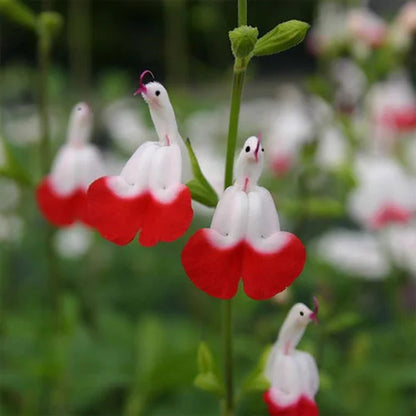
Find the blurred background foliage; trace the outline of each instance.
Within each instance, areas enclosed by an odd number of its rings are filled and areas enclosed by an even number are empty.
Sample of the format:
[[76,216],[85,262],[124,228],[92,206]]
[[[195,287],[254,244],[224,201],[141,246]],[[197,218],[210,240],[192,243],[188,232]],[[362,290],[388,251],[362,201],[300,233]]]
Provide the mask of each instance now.
[[[189,232],[178,241],[148,249],[134,243],[121,248],[82,228],[54,231],[54,253],[45,249],[45,223],[36,208],[32,187],[40,181],[39,120],[35,109],[37,80],[36,36],[0,15],[0,79],[1,119],[0,168],[7,153],[13,154],[15,181],[0,177],[0,415],[214,415],[219,413],[217,401],[192,385],[197,372],[196,353],[201,340],[208,342],[221,369],[220,302],[195,289],[184,273],[180,261],[181,249],[194,230],[209,224],[212,211],[199,209]],[[308,53],[309,40],[287,52],[255,61],[249,70],[241,118],[240,143],[249,135],[262,131],[271,151],[274,119],[290,141],[293,125],[313,125],[307,139],[295,147],[292,165],[283,171],[271,161],[262,181],[275,195],[283,227],[297,233],[307,246],[308,258],[304,272],[287,292],[270,301],[254,302],[240,292],[234,303],[235,381],[240,387],[267,346],[272,343],[291,304],[300,301],[310,304],[314,294],[321,300],[320,325],[309,328],[300,347],[315,354],[320,371],[321,385],[317,400],[322,415],[410,416],[416,413],[416,364],[415,271],[396,260],[375,278],[367,278],[367,263],[352,271],[319,255],[316,240],[327,232],[341,228],[356,232],[367,229],[348,210],[348,196],[360,185],[354,158],[368,146],[373,131],[357,122],[357,116],[371,117],[363,110],[366,93],[377,83],[386,80],[398,66],[414,78],[414,37],[405,51],[388,46],[360,56],[348,50],[349,42],[319,53]],[[109,173],[116,172],[142,140],[155,138],[146,106],[140,99],[131,99],[141,71],[148,68],[168,87],[183,137],[190,137],[205,173],[216,188],[221,189],[232,59],[227,33],[236,23],[235,1],[157,0],[115,1],[75,0],[71,1],[24,1],[36,13],[46,6],[62,14],[65,24],[53,47],[49,84],[53,155],[64,141],[69,111],[78,100],[90,101],[95,115],[93,141],[104,152]],[[249,1],[249,22],[263,34],[285,19],[298,19],[317,24],[322,2],[310,0]],[[331,64],[339,57],[352,59],[366,79],[352,105],[357,111],[346,111],[338,94],[343,82],[331,79]],[[331,168],[319,162],[320,143],[327,125],[335,126],[345,141],[341,161]],[[238,406],[238,415],[266,415],[260,392],[242,396]],[[389,22],[404,1],[372,1],[369,5]],[[416,140],[414,127],[405,140],[388,154],[404,166],[403,155],[410,154],[406,144]],[[290,115],[305,112],[288,127],[281,115],[287,104]],[[347,91],[357,84],[345,74]],[[346,7],[361,2],[336,2]],[[393,255],[382,250],[381,257],[389,258]],[[363,252],[364,261],[374,255]]]

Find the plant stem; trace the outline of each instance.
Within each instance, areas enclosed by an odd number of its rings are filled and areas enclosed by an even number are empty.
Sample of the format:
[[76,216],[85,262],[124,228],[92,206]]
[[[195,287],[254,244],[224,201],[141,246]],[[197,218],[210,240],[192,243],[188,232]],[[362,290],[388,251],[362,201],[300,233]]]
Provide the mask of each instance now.
[[49,41],[39,34],[38,43],[38,67],[39,71],[38,92],[38,109],[40,121],[40,133],[41,137],[40,144],[40,157],[41,171],[42,175],[46,175],[48,173],[50,165],[50,136],[49,127],[48,104],[48,75],[50,62],[49,53]]
[[[51,40],[41,31],[38,35],[38,110],[40,122],[40,133],[41,137],[39,149],[40,151],[40,164],[41,172],[43,176],[48,174],[50,167],[50,137],[49,120],[48,99],[49,95],[48,78],[50,63],[50,58]],[[47,259],[47,282],[49,295],[52,309],[54,312],[54,317],[58,318],[59,302],[59,292],[60,292],[56,262],[53,245],[54,228],[50,225],[46,223],[45,237],[45,248]]]
[[[232,92],[227,143],[226,161],[224,181],[224,189],[232,184],[234,160],[238,130],[239,117],[244,80],[246,63],[236,59],[233,72]],[[233,386],[233,367],[232,344],[232,300],[223,300],[222,305],[223,351],[224,379],[225,381],[225,399],[223,404],[222,413],[223,416],[233,416],[235,413],[235,404]],[[247,0],[238,0],[238,22],[239,26],[247,24]]]

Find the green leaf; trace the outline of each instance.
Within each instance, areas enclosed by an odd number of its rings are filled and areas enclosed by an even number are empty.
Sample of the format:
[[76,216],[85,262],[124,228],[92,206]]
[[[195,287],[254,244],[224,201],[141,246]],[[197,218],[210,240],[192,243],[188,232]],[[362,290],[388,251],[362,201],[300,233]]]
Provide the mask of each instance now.
[[8,18],[18,24],[24,27],[31,29],[36,30],[36,16],[30,8],[20,2],[16,0],[0,0],[0,14]]
[[250,26],[241,26],[229,32],[229,39],[230,37],[232,51],[236,59],[237,58],[245,58],[249,56],[253,50],[256,44],[258,36],[258,29]]
[[207,180],[203,174],[200,168],[198,161],[194,152],[189,138],[187,138],[185,142],[186,147],[188,151],[189,156],[191,163],[192,171],[195,178],[191,180],[186,184],[191,191],[192,199],[201,203],[209,207],[215,207],[218,202],[218,198],[217,194],[211,185]]
[[304,22],[296,20],[291,20],[280,24],[260,38],[257,42],[253,51],[254,56],[262,56],[275,54],[291,48],[302,42],[310,25]]
[[225,391],[223,383],[220,378],[216,372],[216,367],[214,361],[213,355],[208,345],[203,341],[199,345],[197,356],[197,361],[199,374],[196,377],[194,381],[195,386],[203,390],[222,397]]
[[214,361],[212,353],[207,344],[203,341],[201,341],[201,342],[198,349],[197,357],[198,369],[200,373],[206,373],[214,370]]
[[261,391],[265,391],[270,387],[270,383],[264,375],[264,371],[272,348],[270,344],[263,352],[256,366],[250,375],[246,379],[243,383],[242,388],[242,392],[245,393]]
[[220,397],[223,397],[225,393],[224,385],[219,379],[217,375],[213,372],[202,373],[198,374],[194,381],[194,385],[198,388],[204,391],[211,393]]
[[13,151],[9,143],[2,137],[0,137],[0,176],[7,177],[14,180],[20,184],[26,186],[34,186],[32,179],[30,175],[20,163],[14,155]]

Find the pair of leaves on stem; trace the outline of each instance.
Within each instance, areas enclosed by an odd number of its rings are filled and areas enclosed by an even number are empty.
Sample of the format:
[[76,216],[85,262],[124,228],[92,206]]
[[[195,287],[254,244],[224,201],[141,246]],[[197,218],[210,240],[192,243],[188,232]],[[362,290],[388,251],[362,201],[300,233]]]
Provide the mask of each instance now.
[[47,11],[39,13],[37,16],[34,11],[18,0],[0,0],[0,14],[12,21],[23,27],[36,31],[38,36],[44,40],[49,40],[56,37],[63,25],[63,21],[62,17],[59,13]]
[[[212,352],[206,343],[202,341],[199,346],[197,357],[198,369],[198,374],[194,381],[195,386],[202,390],[220,397],[225,397],[225,387],[221,377],[219,376]],[[264,376],[264,369],[271,350],[271,346],[268,346],[262,354],[258,362],[253,370],[244,381],[242,385],[240,394],[244,394],[254,392],[265,392],[269,387],[269,382]]]
[[258,38],[258,28],[244,25],[237,28],[229,32],[229,36],[233,53],[236,59],[248,60],[255,56],[265,56],[279,53],[293,47],[302,42],[310,25],[304,22],[296,20],[291,20],[278,25],[259,39]]

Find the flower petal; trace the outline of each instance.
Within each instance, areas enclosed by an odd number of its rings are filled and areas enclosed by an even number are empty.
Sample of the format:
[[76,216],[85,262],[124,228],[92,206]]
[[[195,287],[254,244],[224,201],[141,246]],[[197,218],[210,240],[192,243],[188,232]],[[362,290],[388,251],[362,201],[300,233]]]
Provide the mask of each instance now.
[[220,235],[217,231],[210,229],[200,229],[190,239],[186,245],[182,253],[182,264],[190,280],[200,289],[212,296],[223,299],[229,299],[236,295],[241,274],[242,244],[236,244],[229,246],[223,244],[219,245],[216,243],[222,238],[227,238]]
[[67,195],[63,195],[57,191],[49,177],[45,177],[36,189],[36,198],[38,206],[40,210],[47,220],[56,226],[61,227],[69,226],[78,220],[83,222],[87,225],[92,226],[88,213],[86,196],[86,192],[80,188],[76,189]]
[[247,232],[242,273],[244,288],[248,296],[254,299],[267,299],[284,290],[302,272],[306,257],[305,248],[299,239],[293,234],[286,232],[281,232],[278,217],[271,194],[264,188],[258,187],[248,194],[248,217]]
[[[119,245],[125,245],[132,241],[142,226],[148,205],[149,199],[149,193],[145,192],[129,194],[131,186],[126,183],[122,177],[102,177],[92,183],[88,190],[88,206],[90,215],[94,222],[94,226],[103,237]],[[120,196],[121,192],[127,196]],[[113,191],[117,188],[117,192]]]
[[155,197],[152,192],[149,196],[149,201],[141,232],[139,238],[139,242],[144,246],[152,246],[161,241],[166,242],[170,242],[175,240],[182,236],[187,230],[192,222],[193,214],[191,203],[191,195],[189,189],[184,185],[175,185],[177,196],[171,202],[164,202]]
[[[286,232],[279,232],[274,234],[266,239],[267,251],[263,252],[249,244],[245,244],[244,257],[242,276],[244,284],[244,289],[247,295],[252,298],[258,300],[267,299],[272,297],[286,288],[299,276],[303,269],[306,258],[306,251],[301,241],[293,234]],[[270,251],[273,246],[276,247],[274,251]]]

